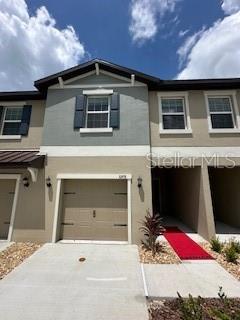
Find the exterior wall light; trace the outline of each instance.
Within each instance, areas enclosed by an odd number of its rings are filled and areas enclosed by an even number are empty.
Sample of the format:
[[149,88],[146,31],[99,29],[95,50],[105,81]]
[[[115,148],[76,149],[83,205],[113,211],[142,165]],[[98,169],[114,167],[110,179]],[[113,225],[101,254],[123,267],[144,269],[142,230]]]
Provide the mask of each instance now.
[[140,177],[138,177],[137,181],[137,185],[139,189],[142,187],[142,178]]
[[24,177],[23,179],[23,183],[24,187],[27,187],[25,188],[29,187],[29,181],[28,177]]
[[52,186],[51,179],[49,176],[46,178],[46,186],[49,188]]

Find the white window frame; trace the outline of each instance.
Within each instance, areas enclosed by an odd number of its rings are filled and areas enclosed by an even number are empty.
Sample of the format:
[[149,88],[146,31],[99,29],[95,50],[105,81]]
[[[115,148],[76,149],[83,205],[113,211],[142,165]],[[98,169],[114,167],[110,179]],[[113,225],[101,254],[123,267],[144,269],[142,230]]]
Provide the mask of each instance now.
[[[110,98],[112,93],[113,95],[113,90],[110,90],[99,89],[95,90],[87,90],[83,91],[83,94],[87,95],[87,99],[86,112],[85,126],[84,128],[80,128],[80,133],[111,133],[113,130],[111,126],[110,128],[110,111],[111,105]],[[108,125],[107,127],[99,128],[88,128],[87,125],[88,118],[88,114],[100,114],[102,113],[108,113]],[[107,97],[108,99],[108,111],[88,111],[88,99],[91,98],[101,98],[103,97]]]
[[[209,133],[240,133],[240,121],[239,110],[237,101],[236,92],[235,90],[232,90],[228,91],[204,91],[206,109],[207,111],[208,127]],[[210,98],[228,98],[230,102],[231,112],[234,128],[214,128],[212,127],[211,114],[229,114],[230,112],[210,112],[209,99]]]
[[27,103],[19,102],[8,102],[4,103],[1,103],[1,104],[3,107],[3,112],[2,116],[0,120],[1,124],[0,133],[0,140],[18,139],[21,139],[21,135],[3,135],[3,131],[5,123],[8,123],[21,122],[21,120],[5,120],[7,109],[12,108],[23,108],[23,106]]
[[[189,110],[189,103],[188,92],[158,92],[158,96],[159,114],[159,133],[162,134],[190,134],[192,133],[190,117]],[[183,102],[183,112],[177,113],[168,113],[168,115],[184,115],[185,127],[184,129],[164,129],[163,122],[163,116],[166,114],[162,112],[162,99],[181,99]]]

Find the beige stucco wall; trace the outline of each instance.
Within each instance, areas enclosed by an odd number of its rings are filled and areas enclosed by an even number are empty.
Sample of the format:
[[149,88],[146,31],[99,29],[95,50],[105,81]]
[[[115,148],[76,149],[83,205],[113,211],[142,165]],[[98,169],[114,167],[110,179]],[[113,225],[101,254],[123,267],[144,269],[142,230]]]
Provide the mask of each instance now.
[[[64,173],[87,173],[91,174],[95,173],[100,174],[132,174],[132,183],[131,187],[132,191],[132,239],[133,243],[140,243],[142,236],[139,230],[140,222],[144,217],[147,209],[152,209],[151,190],[151,178],[150,169],[147,168],[147,160],[143,157],[67,157],[61,158],[53,157],[49,157],[47,162],[46,171],[46,176],[50,176],[52,181],[52,188],[46,190],[46,223],[48,240],[51,241],[56,192],[57,174]],[[139,190],[137,186],[137,179],[140,175],[143,180],[143,187]]]
[[[13,229],[12,241],[27,241],[44,242],[48,241],[47,234],[47,228],[45,214],[45,194],[44,190],[45,184],[45,176],[44,169],[39,170],[37,182],[32,182],[28,171],[24,169],[1,169],[0,174],[21,174],[21,178],[17,203],[15,219]],[[28,188],[24,187],[22,180],[23,177],[28,177],[30,184]],[[2,209],[0,208],[0,214]]]
[[[151,140],[151,147],[166,146],[178,147],[195,146],[204,146],[202,147],[211,146],[240,146],[240,133],[229,134],[209,134],[208,130],[207,113],[205,102],[204,91],[189,91],[189,109],[192,131],[194,132],[191,134],[159,134],[159,114],[158,99],[157,92],[150,92],[149,95],[150,124]],[[240,106],[240,90],[238,90],[237,93],[238,109]]]
[[[183,223],[206,239],[210,239],[214,235],[215,231],[210,192],[207,167],[196,167],[194,168],[183,168],[161,169],[156,173],[156,177],[159,175],[161,186],[161,193],[163,196],[163,206],[162,211],[164,215],[174,216],[182,221]],[[163,183],[161,183],[161,179],[163,179]]]
[[[30,123],[28,135],[26,136],[22,136],[21,140],[5,140],[1,139],[0,142],[0,149],[9,149],[38,148],[41,144],[43,128],[44,115],[45,109],[45,101],[24,101],[24,104],[32,105],[32,110]],[[1,105],[4,105],[4,102],[1,102]]]
[[214,169],[210,169],[209,173],[210,179],[210,183],[212,194],[212,198],[214,214],[216,220],[233,226],[234,227],[240,227],[240,167],[237,167],[233,169],[222,168]]

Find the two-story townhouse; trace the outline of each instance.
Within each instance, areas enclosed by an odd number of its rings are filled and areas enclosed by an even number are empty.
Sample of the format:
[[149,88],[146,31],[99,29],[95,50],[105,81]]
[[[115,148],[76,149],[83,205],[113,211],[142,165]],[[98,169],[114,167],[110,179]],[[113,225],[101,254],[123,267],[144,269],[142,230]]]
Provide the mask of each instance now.
[[[0,145],[0,237],[10,240],[55,241],[61,240],[110,241],[125,243],[139,243],[142,235],[138,228],[147,210],[161,213],[167,222],[172,217],[179,219],[194,231],[208,239],[216,233],[215,219],[238,228],[240,224],[238,186],[240,149],[239,106],[240,79],[196,80],[180,80],[166,81],[101,60],[96,59],[35,82],[36,92],[18,92],[0,93],[1,118]],[[226,168],[232,165],[234,160],[234,169]]]

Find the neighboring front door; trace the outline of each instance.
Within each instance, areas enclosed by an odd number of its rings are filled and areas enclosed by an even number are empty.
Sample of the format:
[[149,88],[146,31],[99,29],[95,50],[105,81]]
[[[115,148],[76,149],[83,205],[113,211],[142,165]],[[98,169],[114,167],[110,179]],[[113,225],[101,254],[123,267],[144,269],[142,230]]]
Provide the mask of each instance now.
[[119,241],[127,241],[127,219],[127,182],[124,180],[93,180],[65,180],[64,182],[63,203],[61,237],[62,239],[81,240],[96,240]]
[[8,238],[8,234],[11,216],[14,196],[15,188],[16,181],[11,179],[12,180],[1,180],[0,178],[0,239],[6,239]]

